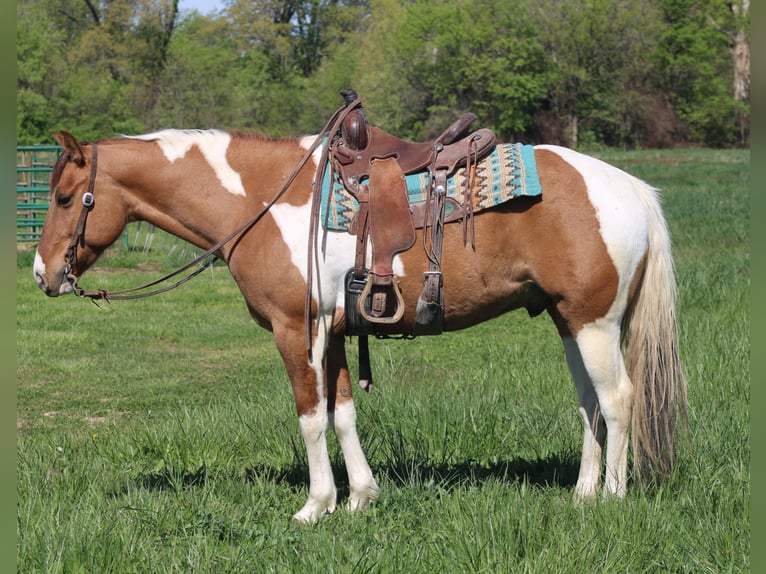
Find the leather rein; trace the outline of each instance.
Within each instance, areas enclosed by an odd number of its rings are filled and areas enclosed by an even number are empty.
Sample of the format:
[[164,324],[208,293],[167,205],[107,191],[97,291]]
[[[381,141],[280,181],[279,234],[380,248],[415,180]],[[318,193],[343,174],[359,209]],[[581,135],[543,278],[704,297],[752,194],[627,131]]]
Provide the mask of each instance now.
[[[242,237],[257,223],[284,194],[319,146],[335,131],[353,106],[339,108],[303,156],[280,189],[253,218],[238,227],[225,237],[193,260],[163,277],[133,288],[114,291],[107,291],[103,289],[87,290],[78,286],[78,277],[74,272],[77,262],[77,248],[85,246],[85,231],[87,219],[95,204],[94,194],[98,159],[98,143],[92,143],[91,167],[87,192],[82,197],[82,208],[75,231],[65,256],[64,274],[70,282],[76,295],[83,298],[89,298],[94,301],[126,300],[143,298],[166,292],[179,286],[200,274],[213,265],[218,258],[214,253],[238,236]],[[201,266],[188,275],[169,285],[149,291],[145,290],[164,282],[190,269],[196,265]],[[321,180],[326,158],[319,162],[314,184]],[[313,211],[319,211],[315,199]],[[206,263],[200,264],[207,258],[211,258]],[[310,268],[312,263],[310,256],[309,261]]]
[[[215,257],[191,274],[168,286],[148,292],[139,293],[143,290],[163,282],[187,270],[209,256],[223,244],[218,245],[177,270],[156,280],[134,288],[109,292],[103,289],[93,290],[86,290],[78,286],[78,278],[73,271],[77,263],[77,248],[86,246],[84,236],[87,219],[95,204],[95,198],[94,193],[98,159],[98,144],[93,142],[92,147],[91,167],[87,192],[83,196],[82,201],[83,205],[73,237],[65,256],[65,264],[64,273],[71,284],[76,295],[83,298],[89,298],[94,301],[99,300],[122,300],[142,298],[165,292],[177,287],[206,270],[215,262]],[[231,235],[224,242],[231,240]]]

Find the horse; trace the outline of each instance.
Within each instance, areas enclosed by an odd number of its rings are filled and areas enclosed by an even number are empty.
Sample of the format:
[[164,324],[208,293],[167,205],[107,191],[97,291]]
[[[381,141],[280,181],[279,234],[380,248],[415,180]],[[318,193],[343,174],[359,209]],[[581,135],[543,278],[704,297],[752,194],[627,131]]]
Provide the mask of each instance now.
[[[227,265],[255,322],[272,332],[291,384],[300,432],[305,443],[310,481],[306,504],[292,516],[299,523],[314,523],[336,509],[337,495],[325,437],[330,426],[335,431],[348,473],[349,493],[345,506],[350,511],[366,510],[378,497],[379,489],[360,441],[345,345],[344,277],[354,263],[356,237],[349,232],[323,231],[313,250],[310,231],[317,216],[311,201],[322,150],[318,135],[278,139],[250,133],[169,129],[138,135],[82,142],[66,131],[52,133],[63,149],[51,175],[51,199],[33,264],[34,279],[45,294],[54,297],[78,291],[77,280],[116,239],[130,221],[145,221],[218,257]],[[473,214],[473,241],[467,241],[459,223],[444,225],[442,261],[444,302],[444,331],[464,329],[512,310],[525,309],[531,314],[546,312],[556,326],[577,394],[583,429],[581,461],[572,499],[583,502],[601,496],[624,499],[628,482],[628,450],[632,437],[633,468],[643,485],[664,479],[676,469],[677,442],[686,412],[686,385],[679,355],[676,308],[677,288],[669,231],[662,213],[660,191],[618,168],[572,149],[551,145],[533,145],[542,194],[537,198],[518,198]],[[386,327],[392,333],[410,333],[428,259],[421,247],[423,230],[418,228],[415,246],[394,256],[393,267],[405,307],[399,323]]]

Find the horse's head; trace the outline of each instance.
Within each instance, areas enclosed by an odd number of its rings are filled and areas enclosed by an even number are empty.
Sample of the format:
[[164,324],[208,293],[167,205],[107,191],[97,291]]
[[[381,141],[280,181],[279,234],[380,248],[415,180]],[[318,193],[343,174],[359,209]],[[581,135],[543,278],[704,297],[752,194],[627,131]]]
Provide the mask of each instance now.
[[49,296],[56,296],[73,291],[77,277],[93,264],[101,253],[118,238],[126,222],[122,203],[117,196],[109,177],[103,175],[98,162],[98,144],[79,142],[69,133],[62,131],[53,135],[64,149],[52,172],[50,184],[51,191],[50,204],[45,220],[34,263],[34,277],[40,288]]

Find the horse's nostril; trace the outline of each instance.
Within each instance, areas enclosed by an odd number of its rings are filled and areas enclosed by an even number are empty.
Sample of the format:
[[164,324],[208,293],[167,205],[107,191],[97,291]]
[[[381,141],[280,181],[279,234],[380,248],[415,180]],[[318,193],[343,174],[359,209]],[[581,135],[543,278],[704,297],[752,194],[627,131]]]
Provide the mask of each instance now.
[[46,290],[47,286],[47,284],[44,277],[39,273],[38,272],[34,272],[34,277],[36,282],[41,289]]
[[34,262],[33,267],[33,275],[36,282],[40,288],[48,294],[49,294],[49,287],[46,278],[46,268],[45,264],[39,254],[40,253],[36,253]]

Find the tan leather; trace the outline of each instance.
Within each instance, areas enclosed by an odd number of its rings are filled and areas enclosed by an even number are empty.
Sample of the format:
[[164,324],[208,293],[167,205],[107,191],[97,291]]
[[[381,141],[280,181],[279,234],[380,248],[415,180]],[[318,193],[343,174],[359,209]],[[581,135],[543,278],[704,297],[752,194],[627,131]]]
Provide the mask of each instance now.
[[369,237],[372,244],[372,258],[370,273],[381,281],[374,280],[375,284],[389,283],[393,276],[392,262],[395,255],[412,247],[415,242],[415,230],[409,208],[409,204],[404,172],[395,158],[374,160],[371,166],[369,180]]
[[362,184],[368,179],[372,164],[375,160],[392,157],[397,159],[405,175],[424,171],[445,169],[450,176],[458,167],[464,166],[468,157],[473,156],[474,162],[493,150],[495,140],[494,131],[486,128],[479,129],[462,139],[446,146],[429,142],[411,142],[400,139],[374,126],[368,126],[369,143],[365,149],[353,150],[343,139],[335,145],[333,152],[336,162],[336,166],[346,187],[353,191],[358,185]]

